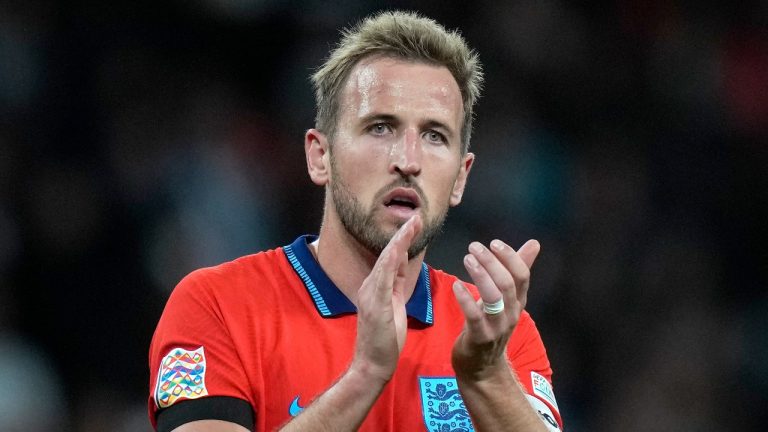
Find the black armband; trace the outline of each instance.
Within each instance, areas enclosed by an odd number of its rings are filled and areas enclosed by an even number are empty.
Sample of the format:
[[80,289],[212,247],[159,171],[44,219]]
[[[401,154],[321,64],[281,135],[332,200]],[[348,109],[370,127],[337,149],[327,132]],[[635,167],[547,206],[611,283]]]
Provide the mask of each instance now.
[[254,427],[255,415],[249,402],[238,398],[223,396],[212,396],[198,399],[181,401],[169,407],[158,412],[156,416],[158,432],[169,432],[182,425],[196,420],[221,420],[238,424],[252,431]]

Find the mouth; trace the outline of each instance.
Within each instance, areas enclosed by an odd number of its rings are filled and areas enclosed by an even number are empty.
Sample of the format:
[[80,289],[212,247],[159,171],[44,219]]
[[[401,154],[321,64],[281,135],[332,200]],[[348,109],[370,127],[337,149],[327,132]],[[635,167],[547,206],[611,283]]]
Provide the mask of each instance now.
[[411,212],[421,207],[421,200],[418,194],[412,189],[399,187],[386,194],[383,200],[383,205],[390,209],[403,212]]

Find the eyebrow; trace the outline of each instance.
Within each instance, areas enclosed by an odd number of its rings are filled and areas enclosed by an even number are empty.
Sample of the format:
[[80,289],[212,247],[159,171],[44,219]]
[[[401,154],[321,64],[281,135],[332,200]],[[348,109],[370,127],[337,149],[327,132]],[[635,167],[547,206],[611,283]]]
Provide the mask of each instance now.
[[394,123],[399,124],[400,122],[396,116],[390,114],[374,113],[370,113],[359,119],[358,122],[363,125],[376,121],[382,121],[390,123]]

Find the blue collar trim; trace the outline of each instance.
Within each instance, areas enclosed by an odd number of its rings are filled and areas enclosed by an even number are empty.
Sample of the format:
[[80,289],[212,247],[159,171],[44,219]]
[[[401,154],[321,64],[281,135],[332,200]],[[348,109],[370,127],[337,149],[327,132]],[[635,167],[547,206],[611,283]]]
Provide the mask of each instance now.
[[[313,235],[305,235],[297,238],[294,242],[283,249],[291,265],[303,282],[319,313],[324,317],[330,317],[357,312],[356,307],[330,279],[313,256],[308,245],[318,238]],[[406,314],[427,325],[433,325],[433,310],[431,294],[431,287],[428,266],[422,262],[422,268],[413,293],[406,305]]]

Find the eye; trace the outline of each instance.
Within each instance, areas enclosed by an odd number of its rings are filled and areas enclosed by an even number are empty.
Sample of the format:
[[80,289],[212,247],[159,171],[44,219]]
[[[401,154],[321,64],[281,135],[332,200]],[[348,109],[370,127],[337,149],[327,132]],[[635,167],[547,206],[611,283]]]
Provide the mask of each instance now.
[[436,144],[444,144],[446,143],[446,139],[444,135],[438,132],[433,130],[430,130],[425,132],[425,137],[428,142]]
[[371,125],[368,130],[374,135],[381,136],[385,135],[391,132],[391,128],[389,124],[385,123],[378,123]]

